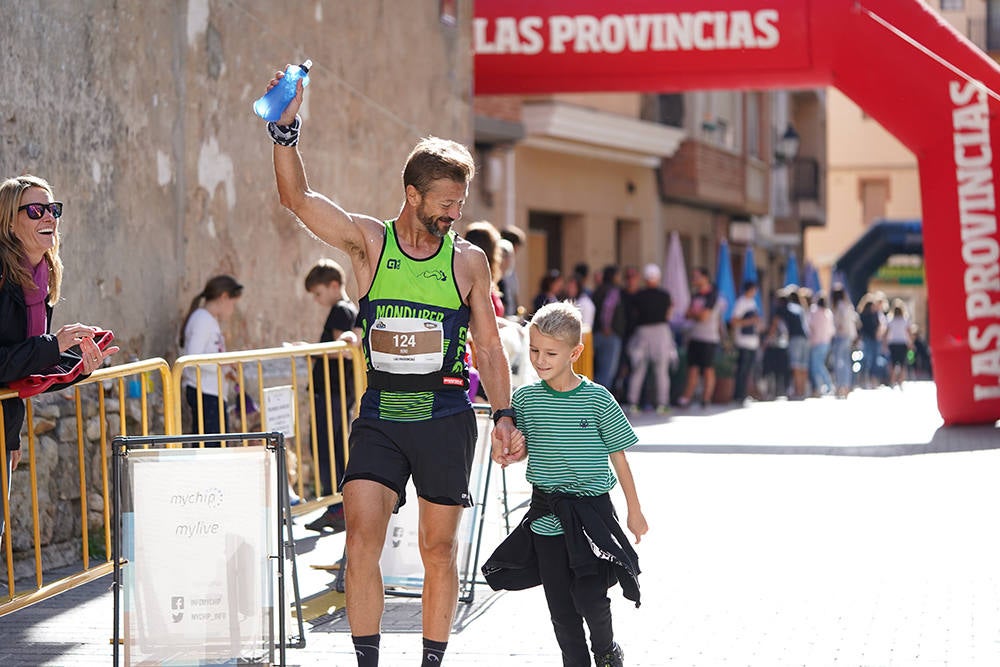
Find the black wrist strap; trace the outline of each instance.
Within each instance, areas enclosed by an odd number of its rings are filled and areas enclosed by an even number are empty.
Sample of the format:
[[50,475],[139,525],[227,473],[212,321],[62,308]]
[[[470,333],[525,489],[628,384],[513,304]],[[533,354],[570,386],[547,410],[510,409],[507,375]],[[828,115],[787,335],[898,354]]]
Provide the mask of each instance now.
[[267,123],[267,129],[272,141],[276,144],[289,147],[298,145],[301,123],[301,119],[297,114],[292,124],[285,126],[272,122]]
[[513,422],[515,426],[517,425],[516,414],[515,410],[512,408],[507,408],[494,411],[492,415],[492,419],[495,425],[496,425],[501,418],[505,417],[509,417]]

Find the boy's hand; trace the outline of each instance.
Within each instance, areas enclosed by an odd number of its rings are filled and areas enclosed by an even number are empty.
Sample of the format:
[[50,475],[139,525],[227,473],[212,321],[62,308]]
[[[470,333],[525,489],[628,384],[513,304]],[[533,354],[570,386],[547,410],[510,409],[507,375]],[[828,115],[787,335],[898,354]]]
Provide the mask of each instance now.
[[492,460],[504,467],[510,464],[523,460],[527,455],[526,441],[524,435],[508,420],[501,420],[491,431],[492,455]]
[[641,540],[641,536],[648,532],[648,526],[645,518],[640,509],[628,512],[627,525],[630,532],[632,532],[635,537],[635,543],[639,544]]

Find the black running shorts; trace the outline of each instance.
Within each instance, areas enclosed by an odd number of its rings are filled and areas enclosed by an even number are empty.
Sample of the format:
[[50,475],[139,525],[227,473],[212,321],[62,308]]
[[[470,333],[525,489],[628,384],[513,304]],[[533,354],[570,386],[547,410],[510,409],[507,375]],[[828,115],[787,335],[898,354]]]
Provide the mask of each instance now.
[[909,348],[906,343],[889,343],[890,358],[892,365],[906,366]]
[[398,496],[396,510],[405,503],[406,482],[411,476],[418,496],[434,504],[472,506],[469,483],[478,432],[477,421],[473,410],[469,409],[454,415],[416,422],[398,422],[369,418],[358,418],[353,423],[350,438],[349,459],[344,478],[344,484],[355,479],[365,479],[377,482],[395,491]]
[[715,360],[717,345],[716,343],[694,340],[690,340],[687,349],[687,364],[689,368],[694,367],[701,369],[713,368]]

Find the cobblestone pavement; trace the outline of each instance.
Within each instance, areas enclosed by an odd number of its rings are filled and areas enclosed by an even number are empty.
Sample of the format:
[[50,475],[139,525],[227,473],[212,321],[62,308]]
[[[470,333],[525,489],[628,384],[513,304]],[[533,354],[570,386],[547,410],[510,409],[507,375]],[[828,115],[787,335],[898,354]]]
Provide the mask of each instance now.
[[[643,604],[638,610],[612,590],[616,634],[630,665],[717,666],[1000,666],[1000,535],[994,518],[1000,503],[1000,427],[941,427],[931,383],[910,383],[901,390],[856,391],[844,402],[829,398],[793,402],[757,403],[738,409],[709,408],[677,411],[667,420],[645,413],[634,418],[641,442],[628,455],[651,530],[639,547]],[[0,619],[0,665],[111,665],[111,599],[107,578]],[[471,604],[461,604],[445,663],[453,667],[556,666],[560,664],[541,592],[494,593],[479,584]],[[340,596],[332,591],[332,573],[311,566],[335,562],[343,550],[343,536],[314,537],[302,528],[309,516],[297,519],[299,583],[307,604],[306,648],[287,651],[288,665],[354,665]],[[382,665],[419,665],[420,627],[419,600],[387,597]],[[486,554],[503,534],[498,515],[499,484],[493,484],[482,546]],[[510,506],[525,498],[522,468],[507,471]]]

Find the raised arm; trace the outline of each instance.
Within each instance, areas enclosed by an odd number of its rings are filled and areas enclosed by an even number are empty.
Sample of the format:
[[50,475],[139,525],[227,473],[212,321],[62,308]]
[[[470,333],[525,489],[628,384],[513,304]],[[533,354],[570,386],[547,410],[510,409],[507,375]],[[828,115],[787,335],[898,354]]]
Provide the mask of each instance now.
[[[297,147],[300,122],[297,115],[303,100],[303,84],[299,81],[295,98],[289,104],[276,124],[287,145],[274,141],[273,160],[277,187],[281,204],[290,210],[319,239],[346,252],[350,257],[359,288],[363,294],[371,283],[373,268],[369,263],[376,261],[382,242],[382,224],[369,216],[350,213],[322,194],[310,189],[301,157]],[[277,72],[268,85],[268,89],[277,84],[284,72]]]

